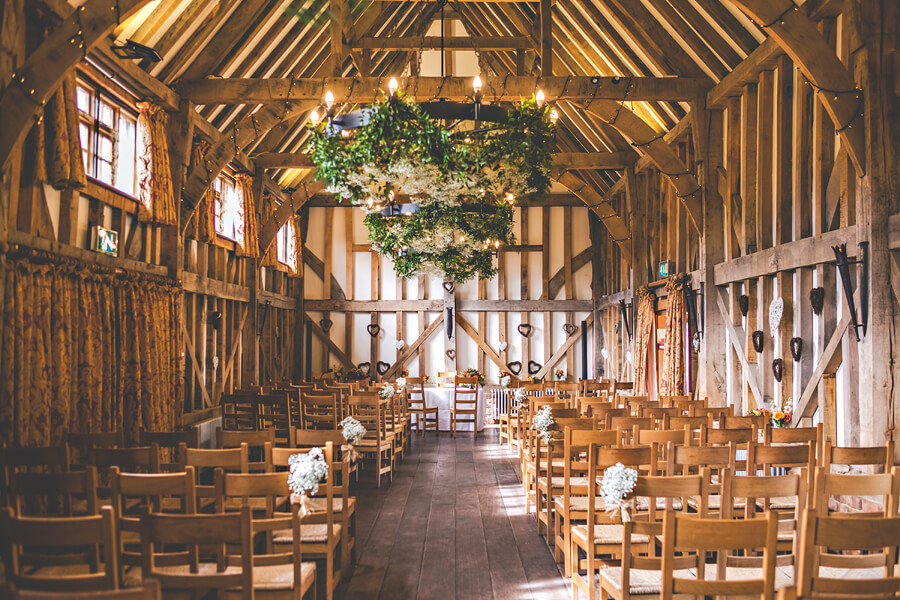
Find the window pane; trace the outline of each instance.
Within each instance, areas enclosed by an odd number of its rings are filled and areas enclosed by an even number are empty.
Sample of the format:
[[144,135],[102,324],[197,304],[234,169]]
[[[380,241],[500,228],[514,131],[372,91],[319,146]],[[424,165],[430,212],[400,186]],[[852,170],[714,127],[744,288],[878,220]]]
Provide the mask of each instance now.
[[116,188],[125,193],[133,196],[135,192],[136,152],[136,122],[121,113],[119,120],[117,157],[114,184]]
[[277,260],[282,263],[287,264],[288,262],[288,251],[287,234],[288,226],[286,225],[279,230],[277,238]]
[[79,134],[86,174],[92,175],[90,156],[89,152],[90,146],[90,135],[91,131],[89,125],[83,122],[79,123]]
[[86,88],[79,86],[76,93],[77,105],[78,110],[89,114],[91,106],[91,92]]
[[98,147],[97,154],[100,159],[108,162],[112,162],[113,154],[113,143],[111,138],[105,135],[101,134],[98,140]]
[[111,185],[112,183],[112,163],[100,160],[98,161],[96,178],[106,184]]
[[101,101],[100,104],[98,119],[104,125],[111,128],[114,127],[114,122],[115,110],[113,106],[107,102]]

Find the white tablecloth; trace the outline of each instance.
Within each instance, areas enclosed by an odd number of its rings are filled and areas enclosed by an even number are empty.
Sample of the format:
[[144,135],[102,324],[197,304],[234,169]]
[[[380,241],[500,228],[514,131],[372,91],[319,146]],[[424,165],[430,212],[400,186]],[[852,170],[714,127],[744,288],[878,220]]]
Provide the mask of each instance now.
[[[425,404],[429,407],[438,407],[438,428],[442,431],[450,431],[450,419],[453,402],[453,395],[454,389],[450,387],[425,386],[424,390],[425,396]],[[476,420],[478,431],[483,431],[485,422],[485,402],[483,390],[479,388]],[[466,423],[460,422],[458,429],[460,431],[471,431],[472,427],[470,423]],[[465,416],[466,419],[470,419],[470,416]]]

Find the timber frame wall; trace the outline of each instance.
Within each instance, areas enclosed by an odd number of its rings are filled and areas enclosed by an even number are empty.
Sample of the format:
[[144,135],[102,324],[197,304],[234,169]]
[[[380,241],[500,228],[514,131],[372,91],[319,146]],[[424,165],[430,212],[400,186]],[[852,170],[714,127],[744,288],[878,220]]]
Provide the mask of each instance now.
[[[746,410],[777,399],[794,398],[798,416],[819,415],[830,438],[848,444],[874,445],[894,436],[897,418],[895,342],[900,293],[900,175],[897,168],[900,139],[900,4],[891,0],[808,0],[797,9],[787,0],[749,0],[697,1],[732,38],[729,43],[671,20],[683,39],[706,39],[722,62],[696,44],[693,55],[669,43],[665,28],[628,17],[618,0],[609,0],[611,14],[641,41],[655,72],[675,72],[679,77],[631,77],[627,85],[634,94],[623,104],[619,77],[589,78],[599,60],[578,62],[589,20],[542,1],[536,10],[488,13],[476,3],[463,3],[453,11],[481,46],[482,66],[511,77],[510,97],[542,85],[549,98],[568,100],[561,112],[570,133],[559,136],[556,181],[571,193],[550,195],[551,210],[590,214],[589,252],[568,243],[561,277],[547,266],[545,237],[520,243],[542,246],[542,286],[507,307],[542,325],[546,314],[558,311],[570,323],[591,312],[592,374],[629,378],[629,341],[620,322],[620,299],[630,304],[634,289],[648,284],[664,295],[653,275],[660,260],[674,261],[674,272],[688,272],[698,300],[702,339],[691,368],[698,395]],[[19,186],[25,156],[21,147],[38,100],[46,100],[69,70],[82,62],[70,40],[79,35],[90,57],[142,97],[161,104],[170,112],[173,179],[189,211],[205,191],[204,176],[189,165],[190,144],[196,137],[212,144],[206,163],[218,171],[230,163],[257,175],[258,197],[273,196],[277,209],[259,228],[264,251],[291,214],[320,210],[337,213],[309,179],[309,163],[298,155],[306,116],[327,85],[348,102],[369,99],[386,75],[419,73],[415,53],[437,11],[430,6],[417,16],[390,13],[384,6],[353,21],[336,0],[321,33],[306,31],[295,46],[275,38],[268,50],[286,54],[291,69],[268,64],[264,76],[242,65],[252,59],[239,43],[247,22],[260,18],[269,2],[254,0],[216,12],[203,1],[173,27],[191,39],[182,49],[167,32],[158,43],[177,57],[151,73],[111,55],[107,36],[120,19],[135,14],[147,0],[87,0],[78,23],[63,0],[0,0],[0,242],[44,249],[172,278],[183,286],[188,421],[212,414],[223,391],[322,369],[328,359],[307,351],[307,329],[348,367],[347,340],[331,340],[319,323],[341,312],[368,314],[411,312],[425,328],[424,313],[444,314],[448,306],[477,315],[461,327],[467,335],[484,338],[486,305],[452,294],[426,298],[405,285],[394,300],[337,298],[332,284],[307,293],[304,280],[235,255],[227,243],[184,242],[176,229],[134,224],[135,202],[96,185],[56,197],[38,186]],[[853,259],[864,245],[869,250],[867,303],[869,329],[855,341],[831,247],[843,243]],[[89,254],[79,232],[86,213],[89,224],[106,222],[123,232],[125,255],[116,259]],[[419,89],[465,97],[471,82],[462,78],[436,82],[420,77]],[[329,281],[330,260],[306,252],[306,280]],[[552,356],[561,351],[572,374],[571,350],[545,342],[531,353],[549,370]],[[477,367],[510,360],[502,350],[478,343]],[[768,309],[774,297],[784,300],[784,316],[775,336],[768,328]],[[390,50],[377,35],[392,18],[404,37]],[[591,263],[591,290],[575,289],[573,273]],[[824,312],[813,315],[808,295],[815,286],[825,289]],[[788,347],[794,336],[803,340],[801,360],[792,360]],[[764,332],[763,351],[755,353],[749,339],[756,329]],[[611,140],[611,152],[584,152],[585,145]],[[784,360],[784,378],[778,384],[771,373],[774,359]],[[155,32],[167,17],[160,13],[142,27]],[[737,25],[751,20],[764,27],[752,35]],[[504,29],[521,33],[505,38],[492,18],[498,13]],[[648,105],[660,116],[653,128],[645,120]],[[739,296],[749,297],[747,317],[739,311]],[[413,338],[398,319],[397,339]],[[529,222],[549,208],[528,208]],[[213,34],[192,35],[203,22]],[[648,0],[660,11],[669,4]]]

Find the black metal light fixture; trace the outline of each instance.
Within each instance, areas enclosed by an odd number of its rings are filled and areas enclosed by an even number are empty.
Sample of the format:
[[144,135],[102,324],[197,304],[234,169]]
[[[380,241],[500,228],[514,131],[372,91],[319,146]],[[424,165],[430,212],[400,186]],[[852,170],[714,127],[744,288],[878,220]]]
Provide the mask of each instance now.
[[267,316],[271,305],[271,301],[267,300],[262,310],[262,316],[261,316],[258,328],[258,333],[257,331],[258,336],[261,336],[264,329]]
[[[863,337],[866,333],[868,322],[868,296],[869,292],[868,269],[868,242],[859,242],[860,258],[854,261],[850,261],[847,254],[846,244],[832,247],[835,255],[837,269],[840,274],[843,289],[857,342],[862,341],[858,330],[862,328]],[[861,265],[862,269],[859,286],[860,298],[860,316],[857,315],[849,267],[851,263]],[[862,323],[858,322],[861,316]]]
[[632,338],[632,332],[631,328],[629,324],[627,306],[624,300],[620,300],[619,303],[620,310],[624,326],[629,339],[630,341]]
[[125,59],[133,59],[146,60],[152,63],[160,62],[162,59],[161,55],[154,49],[130,40],[126,40],[123,46],[113,44],[111,48],[114,53],[120,58]]
[[696,296],[697,292],[689,286],[687,286],[685,297],[685,301],[689,319],[689,325],[693,324],[694,331],[702,336],[702,331],[701,329],[697,311]]

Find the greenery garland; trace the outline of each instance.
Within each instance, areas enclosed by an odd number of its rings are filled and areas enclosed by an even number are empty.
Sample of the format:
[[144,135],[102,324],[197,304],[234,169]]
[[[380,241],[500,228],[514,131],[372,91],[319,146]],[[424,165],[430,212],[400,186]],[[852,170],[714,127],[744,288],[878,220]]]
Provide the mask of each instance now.
[[[532,199],[549,189],[555,127],[548,118],[549,106],[538,107],[534,99],[523,101],[510,110],[506,121],[481,130],[454,132],[427,115],[421,106],[403,97],[382,100],[365,111],[360,128],[338,132],[327,121],[313,126],[312,158],[317,167],[317,176],[339,200],[346,198],[368,211],[365,221],[373,249],[393,258],[395,271],[404,279],[425,272],[437,272],[460,283],[473,277],[492,278],[496,273],[492,252],[501,245],[513,244],[513,201],[517,198]],[[380,209],[391,203],[398,192],[408,196],[417,209],[388,217]]]

